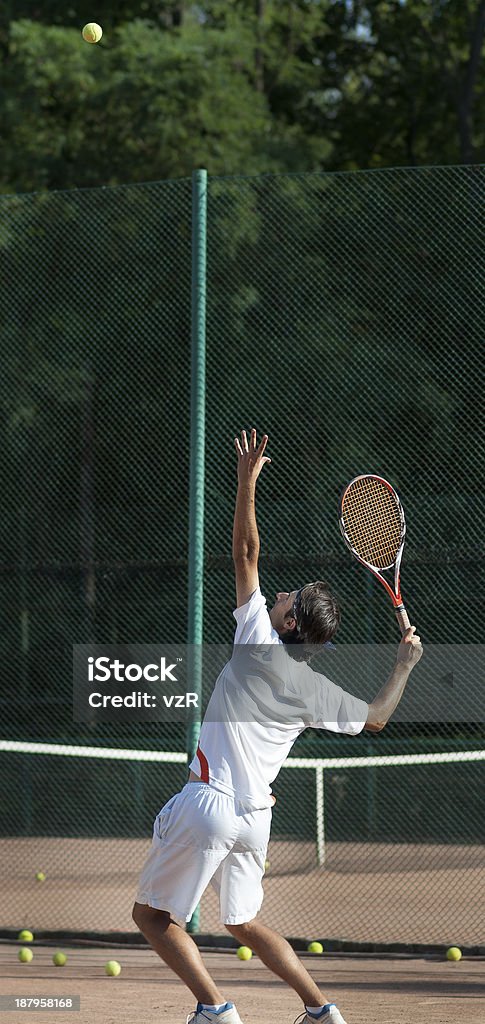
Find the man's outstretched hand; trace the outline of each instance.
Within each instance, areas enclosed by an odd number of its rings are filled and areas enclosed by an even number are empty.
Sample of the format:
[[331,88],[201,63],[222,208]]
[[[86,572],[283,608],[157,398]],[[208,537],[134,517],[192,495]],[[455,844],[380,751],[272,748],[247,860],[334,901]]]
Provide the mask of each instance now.
[[271,460],[264,454],[269,437],[264,434],[258,447],[256,431],[253,427],[250,433],[249,443],[245,429],[241,431],[241,439],[235,437],[235,445],[238,462],[238,483],[233,531],[233,559],[235,568],[237,607],[245,605],[259,586],[258,563],[260,544],[255,512],[256,481],[264,465]]
[[399,704],[411,672],[413,668],[419,661],[423,652],[420,637],[415,632],[416,627],[412,626],[406,630],[398,647],[396,663],[388,679],[375,698],[369,705],[369,712],[365,727],[369,732],[377,732],[382,730]]
[[419,661],[423,653],[423,649],[420,638],[415,632],[416,627],[412,626],[406,630],[398,647],[397,662],[405,665],[409,668],[413,668]]
[[235,439],[235,445],[238,461],[238,478],[240,482],[255,482],[259,475],[265,463],[271,462],[270,458],[264,455],[265,450],[268,442],[268,435],[264,434],[258,447],[256,430],[254,427],[250,433],[249,443],[245,429],[241,431],[241,441],[237,436]]

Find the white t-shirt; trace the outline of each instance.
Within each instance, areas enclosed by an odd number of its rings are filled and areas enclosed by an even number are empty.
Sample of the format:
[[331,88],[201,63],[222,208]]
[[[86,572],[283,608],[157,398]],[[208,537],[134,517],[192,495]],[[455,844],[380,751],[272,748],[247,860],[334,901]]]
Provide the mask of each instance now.
[[272,807],[271,786],[297,738],[307,727],[320,728],[338,733],[357,734],[363,729],[368,716],[368,704],[345,691],[304,662],[297,661],[290,656],[271,623],[265,600],[258,587],[247,603],[233,611],[237,624],[232,657],[218,677],[202,724],[197,752],[190,766],[191,770],[219,790],[235,797],[249,810]]

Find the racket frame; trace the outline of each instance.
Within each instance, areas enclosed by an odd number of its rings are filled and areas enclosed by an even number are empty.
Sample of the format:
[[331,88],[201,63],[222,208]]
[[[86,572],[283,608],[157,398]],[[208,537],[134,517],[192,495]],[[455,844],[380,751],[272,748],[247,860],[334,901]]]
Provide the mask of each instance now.
[[[352,479],[342,492],[339,504],[339,525],[345,544],[357,560],[374,575],[385,588],[392,602],[402,634],[411,626],[402,598],[400,584],[400,569],[406,532],[406,526],[403,508],[398,494],[389,482],[384,478],[376,474],[360,474]],[[386,566],[380,568],[367,561],[358,554],[353,546],[344,526],[344,501],[349,490],[358,480],[375,479],[388,489],[396,503],[401,522],[401,537],[399,547],[394,562]],[[394,568],[394,589],[382,574],[382,570],[386,571]]]

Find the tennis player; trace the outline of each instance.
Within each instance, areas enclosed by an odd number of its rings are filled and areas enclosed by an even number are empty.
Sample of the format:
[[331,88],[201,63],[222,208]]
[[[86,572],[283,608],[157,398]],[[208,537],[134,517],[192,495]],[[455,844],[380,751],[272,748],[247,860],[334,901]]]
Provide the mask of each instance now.
[[[189,781],[161,810],[154,823],[152,846],[143,868],[133,912],[134,921],[159,956],[185,982],[197,1001],[196,1010],[186,1019],[188,1024],[243,1024],[234,1003],[227,1000],[206,969],[194,940],[176,920],[189,921],[209,882],[219,895],[221,921],[239,944],[249,946],[272,972],[289,984],[301,999],[305,1008],[295,1024],[346,1024],[338,1008],[313,980],[286,939],[255,919],[263,901],[262,882],[274,800],[270,788],[298,735],[308,726],[354,735],[365,729],[376,732],[383,728],[399,702],[412,669],[422,655],[422,646],[413,626],[399,643],[396,664],[389,678],[370,705],[347,692],[310,667],[309,660],[316,648],[332,640],[341,619],[337,602],[325,582],[312,583],[290,592],[279,592],[270,612],[260,591],[258,572],[259,540],[255,510],[256,480],[269,459],[265,454],[268,438],[264,435],[258,447],[254,428],[248,440],[245,430],[235,442],[238,462],[238,485],[233,532],[233,553],[237,598],[234,655],[218,677],[202,724],[197,752],[191,764]],[[249,674],[237,670],[238,652],[253,658]]]

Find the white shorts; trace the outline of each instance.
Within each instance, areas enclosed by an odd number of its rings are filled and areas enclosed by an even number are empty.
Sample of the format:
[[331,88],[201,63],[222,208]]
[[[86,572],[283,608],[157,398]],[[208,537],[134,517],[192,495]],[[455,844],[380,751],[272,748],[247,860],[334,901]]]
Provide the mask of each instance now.
[[174,917],[189,921],[209,882],[219,895],[221,923],[240,924],[252,920],[260,909],[263,898],[262,880],[271,825],[271,809],[244,810],[236,799],[223,793],[206,783],[189,782],[162,807],[154,823],[152,845],[141,874],[136,901],[171,913]]

